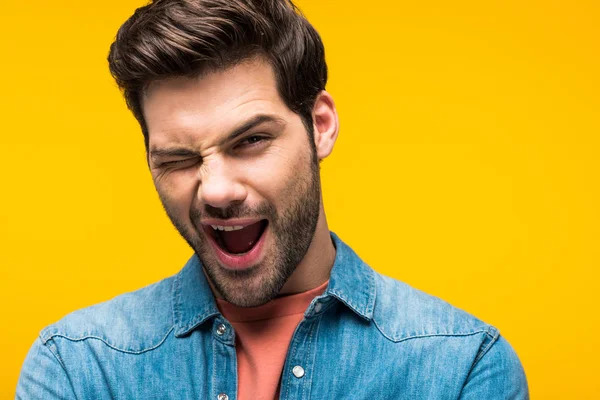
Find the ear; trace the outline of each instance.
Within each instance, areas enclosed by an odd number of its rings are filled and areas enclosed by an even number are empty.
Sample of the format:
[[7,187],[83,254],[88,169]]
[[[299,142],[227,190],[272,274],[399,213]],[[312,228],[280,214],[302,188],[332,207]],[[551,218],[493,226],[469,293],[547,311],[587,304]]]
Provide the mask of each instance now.
[[314,131],[314,140],[319,161],[327,157],[332,151],[338,135],[339,127],[339,121],[333,98],[328,92],[322,91],[317,97],[312,112]]

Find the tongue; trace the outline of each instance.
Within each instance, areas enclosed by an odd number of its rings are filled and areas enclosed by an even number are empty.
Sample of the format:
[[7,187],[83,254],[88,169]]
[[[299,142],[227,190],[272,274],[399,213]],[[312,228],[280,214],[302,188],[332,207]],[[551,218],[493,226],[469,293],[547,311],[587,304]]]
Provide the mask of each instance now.
[[260,237],[262,232],[262,221],[259,221],[240,230],[230,231],[219,231],[220,236],[227,252],[236,254],[244,253],[250,250],[256,243]]

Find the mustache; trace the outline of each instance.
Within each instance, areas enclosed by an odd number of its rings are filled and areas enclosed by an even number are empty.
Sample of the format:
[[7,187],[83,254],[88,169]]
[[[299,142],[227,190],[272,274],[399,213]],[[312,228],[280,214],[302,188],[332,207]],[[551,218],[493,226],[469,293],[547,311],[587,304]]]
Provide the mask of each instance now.
[[276,213],[275,208],[271,203],[263,202],[256,207],[251,207],[245,203],[233,203],[225,208],[219,208],[206,204],[202,207],[198,206],[191,207],[190,212],[190,217],[191,221],[199,221],[205,218],[212,218],[225,220],[235,218],[243,218],[266,217],[270,219],[276,219]]

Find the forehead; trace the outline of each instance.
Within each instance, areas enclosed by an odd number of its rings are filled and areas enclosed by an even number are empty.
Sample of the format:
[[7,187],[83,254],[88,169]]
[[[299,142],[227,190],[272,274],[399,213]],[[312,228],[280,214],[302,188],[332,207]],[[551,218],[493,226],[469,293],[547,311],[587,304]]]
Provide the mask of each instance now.
[[260,59],[252,59],[239,64],[225,70],[208,73],[199,77],[179,77],[153,82],[144,94],[142,105],[145,121],[148,129],[150,143],[158,146],[174,142],[181,144],[195,145],[197,141],[204,141],[225,134],[240,123],[249,119],[258,114],[273,114],[285,119],[292,113],[281,99],[277,89],[275,77],[271,65]]

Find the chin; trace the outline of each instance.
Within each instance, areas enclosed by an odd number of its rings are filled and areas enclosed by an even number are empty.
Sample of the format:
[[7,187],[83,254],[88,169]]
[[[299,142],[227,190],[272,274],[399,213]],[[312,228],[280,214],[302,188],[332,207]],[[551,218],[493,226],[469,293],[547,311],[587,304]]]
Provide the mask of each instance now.
[[251,268],[241,271],[235,271],[227,270],[215,263],[211,263],[211,265],[204,264],[207,274],[217,290],[225,300],[235,305],[242,307],[253,307],[262,305],[268,302],[277,296],[287,279],[282,276],[281,272],[275,270],[265,263],[261,263]]

